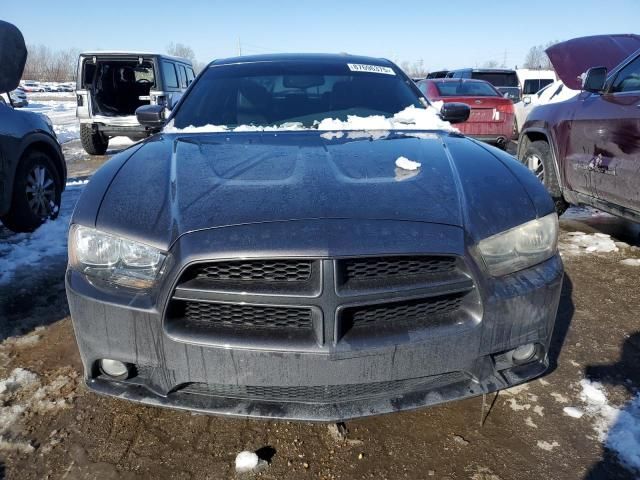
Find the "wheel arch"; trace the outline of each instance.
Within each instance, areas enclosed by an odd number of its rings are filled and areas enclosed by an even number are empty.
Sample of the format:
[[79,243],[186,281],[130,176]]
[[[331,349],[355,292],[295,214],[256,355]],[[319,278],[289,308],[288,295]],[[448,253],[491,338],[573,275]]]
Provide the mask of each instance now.
[[524,163],[524,155],[528,146],[535,141],[545,141],[549,145],[556,176],[560,189],[564,191],[564,179],[559,164],[556,146],[550,133],[546,130],[542,128],[526,128],[520,134],[517,152],[517,158]]

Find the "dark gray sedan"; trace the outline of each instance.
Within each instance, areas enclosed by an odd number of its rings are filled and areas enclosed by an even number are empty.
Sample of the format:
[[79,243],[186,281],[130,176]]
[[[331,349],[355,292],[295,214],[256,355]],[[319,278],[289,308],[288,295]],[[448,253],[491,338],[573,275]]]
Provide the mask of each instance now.
[[88,386],[95,391],[153,405],[227,415],[332,421],[421,407],[505,388],[541,375],[548,367],[548,350],[560,296],[563,268],[557,249],[558,224],[553,202],[541,184],[526,168],[504,152],[460,135],[447,121],[465,121],[469,107],[446,103],[439,111],[429,105],[412,81],[390,61],[346,55],[274,55],[217,60],[200,74],[165,123],[161,107],[149,106],[137,110],[139,121],[163,131],[114,157],[94,175],[77,205],[70,231],[67,293]]

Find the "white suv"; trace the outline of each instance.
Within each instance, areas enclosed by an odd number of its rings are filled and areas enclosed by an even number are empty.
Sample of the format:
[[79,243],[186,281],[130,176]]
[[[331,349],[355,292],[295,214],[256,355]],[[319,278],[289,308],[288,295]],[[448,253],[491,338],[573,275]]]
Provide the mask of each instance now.
[[77,86],[77,116],[80,122],[80,134],[82,144],[87,153],[94,155],[103,155],[108,147],[109,138],[117,136],[125,136],[138,141],[154,131],[139,124],[134,113],[139,106],[154,104],[163,105],[171,109],[193,81],[195,76],[191,62],[186,59],[159,54],[130,52],[84,52],[79,56]]

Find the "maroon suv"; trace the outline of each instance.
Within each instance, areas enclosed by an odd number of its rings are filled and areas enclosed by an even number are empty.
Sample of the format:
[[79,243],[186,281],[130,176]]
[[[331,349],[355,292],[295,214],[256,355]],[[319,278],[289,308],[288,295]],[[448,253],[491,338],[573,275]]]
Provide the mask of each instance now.
[[573,39],[550,47],[547,52],[560,79],[570,88],[582,90],[578,95],[566,101],[538,106],[531,111],[523,127],[518,147],[518,158],[538,175],[554,198],[560,214],[570,204],[584,204],[640,222],[640,35],[600,35]]

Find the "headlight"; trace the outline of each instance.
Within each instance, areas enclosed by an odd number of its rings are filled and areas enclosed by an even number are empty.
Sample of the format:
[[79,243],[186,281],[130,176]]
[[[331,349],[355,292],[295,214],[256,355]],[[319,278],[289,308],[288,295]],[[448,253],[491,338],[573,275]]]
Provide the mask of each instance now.
[[70,231],[69,246],[69,263],[72,268],[85,274],[109,282],[129,287],[142,289],[152,287],[160,274],[166,255],[156,248],[116,236],[101,232],[95,229],[78,225],[73,225]]
[[555,255],[557,251],[558,229],[558,218],[555,212],[542,218],[531,221],[506,231],[487,238],[479,242],[478,246],[485,263],[492,276],[499,276],[518,271],[542,262]]

